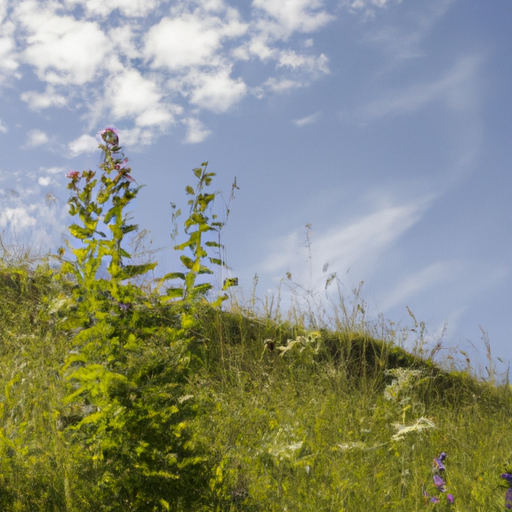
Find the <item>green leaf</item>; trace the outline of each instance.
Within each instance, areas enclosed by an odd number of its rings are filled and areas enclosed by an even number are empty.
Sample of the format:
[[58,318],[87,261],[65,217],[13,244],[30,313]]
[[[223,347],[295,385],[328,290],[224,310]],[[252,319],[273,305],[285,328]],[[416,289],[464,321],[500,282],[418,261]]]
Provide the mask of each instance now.
[[187,269],[192,270],[194,264],[193,260],[189,257],[185,255],[181,255],[180,258],[180,259]]
[[165,298],[179,298],[183,297],[184,293],[184,290],[180,288],[167,288]]
[[203,170],[202,168],[194,168],[193,171],[195,175],[198,179],[200,179],[202,174]]
[[176,279],[180,279],[184,280],[185,278],[185,274],[180,272],[173,272],[165,275],[162,279],[163,281],[168,280]]
[[191,195],[195,195],[194,189],[190,186],[186,186],[186,190],[185,188],[187,194]]

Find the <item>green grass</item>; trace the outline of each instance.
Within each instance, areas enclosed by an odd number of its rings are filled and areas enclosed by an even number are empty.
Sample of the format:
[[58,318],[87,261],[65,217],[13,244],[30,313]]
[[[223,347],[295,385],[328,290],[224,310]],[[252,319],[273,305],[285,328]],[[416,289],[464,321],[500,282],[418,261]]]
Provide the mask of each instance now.
[[[74,332],[61,328],[64,320],[54,306],[68,293],[63,285],[54,283],[51,270],[43,264],[34,265],[21,258],[0,261],[0,509],[7,511],[177,510],[228,511],[410,511],[448,508],[445,504],[424,504],[422,485],[434,494],[431,472],[432,459],[442,451],[447,452],[447,484],[456,501],[452,511],[504,511],[504,488],[498,477],[512,458],[512,394],[509,384],[493,384],[474,377],[469,370],[450,370],[400,348],[398,336],[393,340],[388,329],[384,340],[368,330],[368,322],[340,310],[336,328],[310,330],[297,310],[286,322],[279,314],[266,315],[232,305],[230,311],[216,311],[205,305],[196,309],[196,322],[187,351],[188,370],[178,380],[154,362],[167,360],[172,342],[161,334],[149,341],[144,350],[133,354],[130,368],[141,368],[140,387],[155,393],[169,384],[179,403],[190,403],[189,413],[181,418],[184,444],[180,445],[195,461],[196,466],[181,469],[182,484],[170,488],[153,476],[151,492],[162,499],[144,507],[143,487],[128,473],[139,464],[138,454],[125,453],[122,474],[111,468],[113,461],[78,436],[72,427],[76,422],[64,401],[70,390],[61,369],[73,345]],[[172,311],[163,307],[147,316],[148,323],[165,325],[172,321]],[[142,424],[130,427],[129,435],[134,444],[146,435]],[[399,428],[410,427],[403,435],[400,439]],[[160,471],[153,458],[152,473]],[[162,474],[169,469],[162,460]]]

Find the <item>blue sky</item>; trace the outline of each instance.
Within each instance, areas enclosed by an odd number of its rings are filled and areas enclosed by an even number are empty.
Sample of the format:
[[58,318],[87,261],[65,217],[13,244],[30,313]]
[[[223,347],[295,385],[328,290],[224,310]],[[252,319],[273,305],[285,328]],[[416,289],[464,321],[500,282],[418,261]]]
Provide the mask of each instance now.
[[[274,293],[281,282],[284,303],[290,300],[286,272],[326,304],[325,279],[334,271],[346,296],[362,281],[370,319],[382,316],[404,326],[412,326],[406,305],[426,324],[432,344],[446,325],[445,341],[466,350],[470,341],[482,349],[480,326],[488,333],[495,357],[510,360],[509,317],[512,294],[511,174],[510,170],[512,51],[512,4],[507,0],[489,3],[473,0],[257,0],[238,2],[219,0],[176,1],[144,0],[0,0],[0,230],[5,238],[13,237],[49,247],[60,246],[68,223],[65,171],[95,167],[100,159],[95,135],[106,126],[116,126],[137,181],[147,185],[139,194],[134,215],[141,227],[150,229],[163,271],[176,268],[177,257],[171,249],[170,202],[185,204],[184,186],[192,181],[191,169],[206,160],[218,175],[216,185],[228,196],[235,175],[239,186],[223,236],[230,272],[240,278],[239,293],[250,297],[253,275],[259,274],[258,295]],[[305,224],[311,224],[309,251]]]

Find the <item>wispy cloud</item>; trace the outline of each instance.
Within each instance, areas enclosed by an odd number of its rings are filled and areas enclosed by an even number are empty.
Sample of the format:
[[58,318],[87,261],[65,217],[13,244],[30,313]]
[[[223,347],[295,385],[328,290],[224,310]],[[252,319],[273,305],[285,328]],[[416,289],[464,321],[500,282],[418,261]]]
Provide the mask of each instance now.
[[[423,216],[432,203],[434,196],[425,196],[414,202],[402,204],[398,203],[383,205],[378,209],[354,219],[349,223],[338,224],[322,233],[316,232],[314,238],[314,253],[322,256],[322,263],[329,262],[329,268],[334,271],[343,272],[352,267],[356,266],[362,270],[365,274],[369,274],[374,269],[383,253],[391,249],[397,243],[401,236],[414,226]],[[293,270],[294,274],[299,276],[299,281],[306,282],[306,273],[304,263],[307,258],[303,242],[303,238],[297,230],[279,240],[273,240],[270,245],[273,249],[264,262],[263,269],[265,273],[282,275],[287,270]],[[313,281],[319,281],[321,277],[320,272],[314,270]]]
[[465,273],[466,265],[462,262],[443,262],[441,261],[430,264],[423,268],[405,276],[397,286],[387,294],[383,303],[379,305],[384,312],[397,306],[404,306],[408,300],[431,287],[435,287],[441,283],[447,283],[452,282],[458,278],[461,273]]
[[292,121],[296,126],[300,127],[311,124],[315,123],[320,117],[320,112],[316,112],[316,113],[306,117],[298,119]]
[[388,115],[395,115],[412,113],[435,101],[441,101],[450,109],[456,111],[474,110],[477,105],[478,96],[476,92],[478,67],[481,61],[480,55],[471,55],[460,59],[450,71],[436,80],[424,83],[419,83],[404,89],[390,91],[381,98],[365,105],[360,112],[361,119],[365,122],[372,121]]

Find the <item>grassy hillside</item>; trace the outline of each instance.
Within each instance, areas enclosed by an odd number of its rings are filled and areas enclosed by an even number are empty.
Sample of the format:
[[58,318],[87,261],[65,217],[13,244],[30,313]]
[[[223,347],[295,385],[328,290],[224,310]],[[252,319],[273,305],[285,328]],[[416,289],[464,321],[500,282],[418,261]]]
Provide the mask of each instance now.
[[[163,424],[150,426],[148,417],[124,425],[132,452],[122,453],[122,445],[100,446],[103,431],[116,429],[111,416],[102,432],[76,431],[77,424],[92,411],[86,400],[77,406],[65,403],[70,389],[62,367],[74,345],[75,333],[58,326],[64,320],[51,310],[62,297],[62,287],[51,279],[51,270],[42,266],[31,268],[11,264],[0,269],[0,422],[1,463],[0,498],[1,510],[40,511],[129,510],[368,511],[372,510],[409,511],[448,506],[424,504],[423,485],[431,495],[436,494],[431,475],[432,459],[444,451],[449,455],[446,464],[448,489],[456,499],[451,509],[479,511],[504,510],[504,488],[499,478],[512,454],[511,417],[512,394],[508,385],[494,386],[464,372],[446,372],[390,343],[372,338],[364,327],[334,331],[307,331],[303,327],[237,310],[223,312],[202,304],[195,312],[197,319],[185,347],[158,332],[127,366],[140,372],[138,387],[161,397],[152,399],[152,411]],[[175,322],[171,305],[147,312],[146,321],[167,326]],[[158,436],[174,445],[176,473]],[[148,458],[143,472],[145,443],[161,455]],[[110,392],[122,405],[124,392]],[[143,393],[134,386],[127,393]],[[168,415],[169,403],[177,408]],[[170,424],[181,426],[171,432]]]

